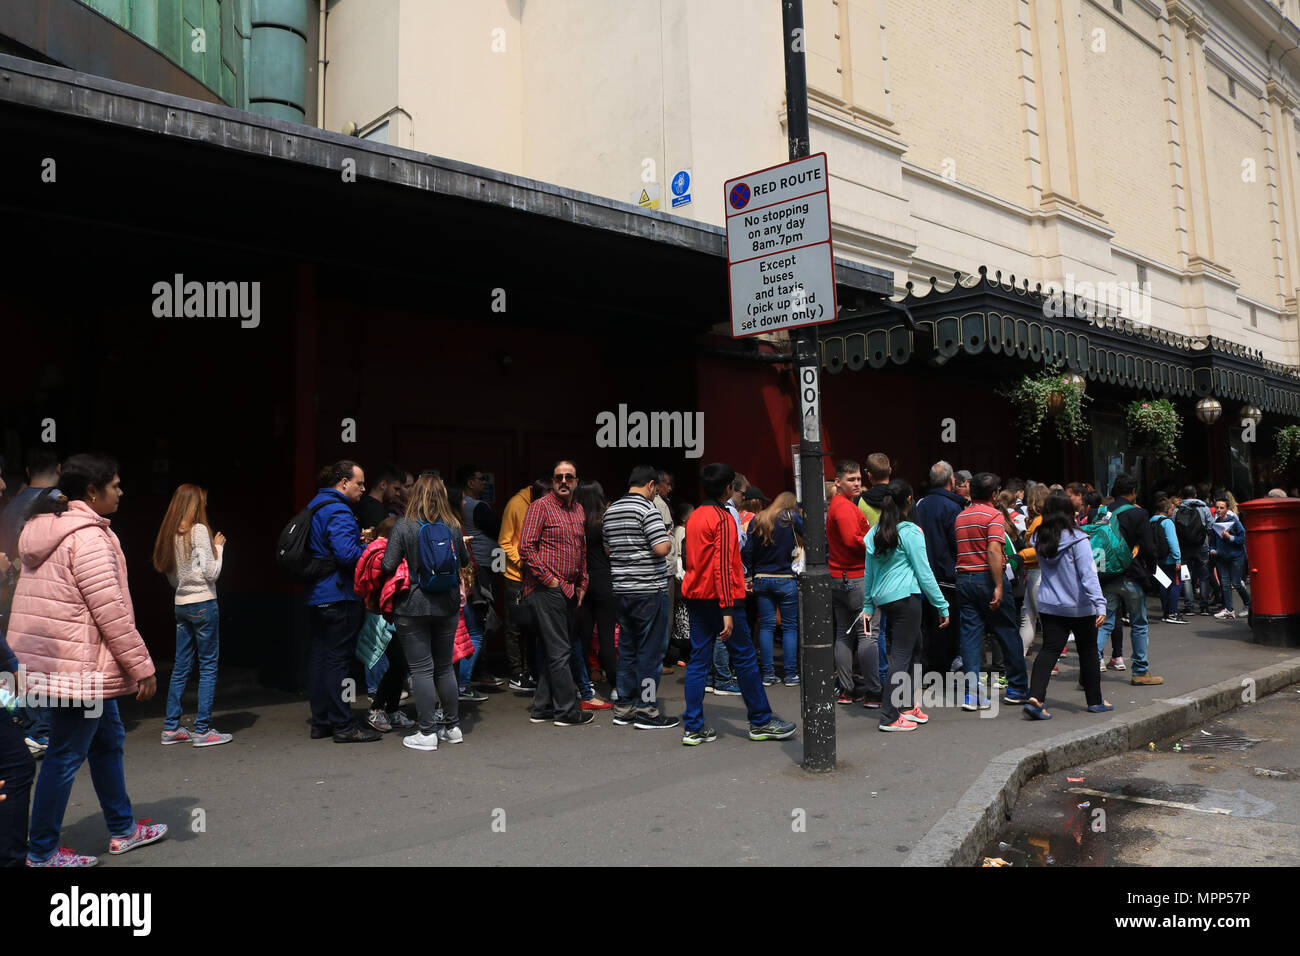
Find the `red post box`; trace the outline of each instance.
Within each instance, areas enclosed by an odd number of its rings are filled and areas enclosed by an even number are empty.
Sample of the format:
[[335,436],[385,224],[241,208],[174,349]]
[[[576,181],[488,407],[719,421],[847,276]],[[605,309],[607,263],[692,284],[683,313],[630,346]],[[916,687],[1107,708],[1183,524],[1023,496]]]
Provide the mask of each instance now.
[[1262,498],[1240,503],[1241,518],[1247,532],[1246,542],[1251,596],[1250,624],[1254,642],[1274,646],[1300,646],[1300,499]]

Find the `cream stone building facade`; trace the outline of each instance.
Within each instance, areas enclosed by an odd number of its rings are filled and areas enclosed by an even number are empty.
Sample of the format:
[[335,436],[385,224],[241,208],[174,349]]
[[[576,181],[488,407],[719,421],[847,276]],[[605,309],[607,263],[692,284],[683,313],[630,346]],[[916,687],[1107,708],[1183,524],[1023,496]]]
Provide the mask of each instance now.
[[[828,153],[836,254],[893,272],[897,286],[988,266],[1044,286],[1067,287],[1117,303],[1133,320],[1196,336],[1211,335],[1259,350],[1271,361],[1300,365],[1297,313],[1300,272],[1300,0],[804,0],[812,150]],[[326,7],[323,127],[338,130],[350,122],[369,138],[629,202],[648,184],[659,185],[663,212],[722,225],[724,179],[786,159],[781,19],[778,0],[330,0]],[[668,210],[669,180],[682,168],[692,172],[691,203]]]

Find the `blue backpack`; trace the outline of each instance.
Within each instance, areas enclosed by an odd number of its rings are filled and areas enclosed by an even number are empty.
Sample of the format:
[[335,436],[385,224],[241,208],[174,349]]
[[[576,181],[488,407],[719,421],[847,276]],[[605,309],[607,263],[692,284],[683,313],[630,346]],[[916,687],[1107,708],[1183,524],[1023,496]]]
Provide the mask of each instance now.
[[431,523],[421,522],[418,534],[417,585],[427,593],[444,593],[458,587],[460,565],[456,538],[452,529],[441,521]]

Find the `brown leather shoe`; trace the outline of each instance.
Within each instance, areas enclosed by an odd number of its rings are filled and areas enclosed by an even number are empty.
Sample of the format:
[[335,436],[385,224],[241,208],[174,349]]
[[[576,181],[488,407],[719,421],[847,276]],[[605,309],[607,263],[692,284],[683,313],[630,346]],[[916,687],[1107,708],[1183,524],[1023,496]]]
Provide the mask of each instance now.
[[1131,677],[1131,684],[1136,685],[1158,685],[1163,684],[1163,678],[1147,673],[1142,674],[1133,674]]

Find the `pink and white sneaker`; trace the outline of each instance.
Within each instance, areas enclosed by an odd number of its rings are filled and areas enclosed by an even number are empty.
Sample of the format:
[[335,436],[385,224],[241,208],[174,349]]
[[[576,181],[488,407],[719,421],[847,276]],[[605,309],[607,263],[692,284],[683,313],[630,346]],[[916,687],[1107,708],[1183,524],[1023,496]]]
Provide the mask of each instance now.
[[163,730],[161,734],[161,744],[165,746],[179,743],[183,743],[192,741],[193,737],[190,732],[184,726],[180,726],[175,730],[171,731]]
[[90,855],[81,855],[67,847],[61,847],[44,862],[34,862],[29,859],[25,862],[28,867],[88,867],[96,865],[99,861],[97,857]]
[[917,724],[905,716],[899,716],[894,722],[887,725],[883,722],[879,724],[878,729],[882,732],[900,732],[911,731],[917,729]]
[[914,705],[913,707],[907,710],[901,711],[901,716],[917,724],[923,724],[927,723],[929,719],[928,715],[923,712],[918,705]]
[[133,834],[121,837],[113,837],[110,842],[109,853],[113,855],[119,855],[127,852],[135,848],[155,842],[164,838],[167,832],[167,826],[163,824],[151,825],[151,818],[144,818],[139,821]]

